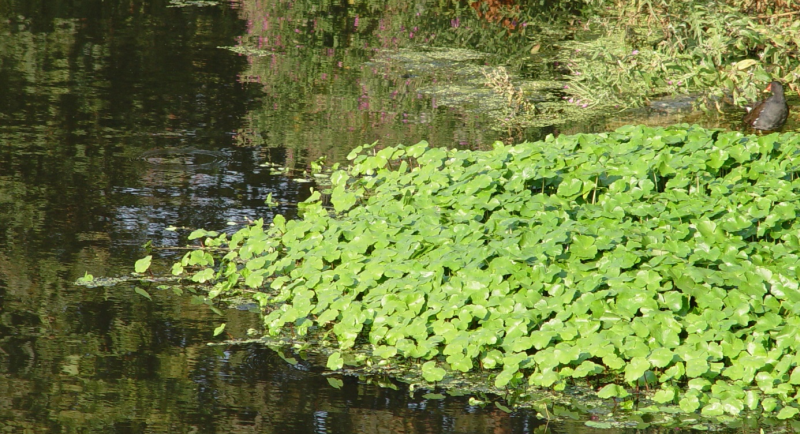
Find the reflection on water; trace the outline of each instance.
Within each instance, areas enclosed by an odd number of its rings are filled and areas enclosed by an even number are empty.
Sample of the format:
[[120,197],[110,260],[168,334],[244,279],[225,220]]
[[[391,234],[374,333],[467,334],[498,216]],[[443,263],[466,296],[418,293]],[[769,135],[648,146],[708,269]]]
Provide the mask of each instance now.
[[226,161],[225,154],[219,151],[206,150],[189,148],[165,148],[146,151],[139,156],[140,159],[162,170],[166,170],[171,169],[179,171],[194,171],[222,166]]
[[[38,2],[14,1],[0,3],[0,274],[0,432],[68,433],[358,432],[427,433],[450,432],[530,432],[538,425],[532,415],[471,407],[463,397],[432,401],[401,387],[384,388],[347,376],[341,389],[334,389],[314,364],[290,365],[271,350],[253,347],[225,348],[207,346],[217,325],[224,321],[231,336],[244,336],[248,328],[257,327],[258,317],[247,311],[225,309],[223,318],[188,297],[147,286],[154,302],[137,295],[131,286],[84,288],[71,283],[87,271],[97,276],[127,275],[147,240],[154,240],[157,269],[181,254],[191,228],[234,230],[228,223],[271,216],[277,210],[267,208],[263,201],[271,192],[280,212],[292,217],[295,203],[308,196],[308,187],[289,176],[271,174],[264,162],[300,169],[315,153],[301,146],[325,139],[328,150],[338,146],[338,129],[311,131],[307,119],[321,126],[342,120],[334,112],[359,100],[337,95],[324,104],[302,108],[299,94],[280,94],[281,111],[264,113],[261,107],[276,94],[264,94],[262,86],[240,84],[249,59],[216,47],[233,45],[248,29],[241,10],[229,6],[171,8],[167,0],[102,0],[74,2],[52,0],[45,9]],[[263,146],[241,146],[242,131],[254,127],[245,118],[269,115],[276,121],[260,132]],[[405,116],[429,129],[429,114]],[[347,34],[329,28],[326,38]],[[352,128],[368,128],[358,120]]]

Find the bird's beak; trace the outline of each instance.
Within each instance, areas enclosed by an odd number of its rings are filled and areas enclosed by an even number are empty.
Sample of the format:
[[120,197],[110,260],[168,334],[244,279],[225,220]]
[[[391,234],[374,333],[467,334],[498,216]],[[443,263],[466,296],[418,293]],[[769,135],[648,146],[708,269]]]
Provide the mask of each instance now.
[[769,92],[773,89],[771,89],[771,84],[773,83],[771,83],[765,88],[765,92]]

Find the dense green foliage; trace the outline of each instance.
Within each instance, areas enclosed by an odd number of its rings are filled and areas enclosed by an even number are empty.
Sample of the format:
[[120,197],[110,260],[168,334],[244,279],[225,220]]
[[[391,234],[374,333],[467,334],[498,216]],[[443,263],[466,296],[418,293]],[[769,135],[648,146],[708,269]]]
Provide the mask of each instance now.
[[227,247],[221,260],[205,249],[189,253],[174,268],[175,274],[199,265],[193,280],[215,282],[211,298],[244,288],[265,309],[264,324],[269,334],[316,335],[339,344],[327,366],[340,369],[349,348],[361,343],[371,348],[373,357],[419,359],[425,379],[436,382],[452,371],[493,370],[495,387],[529,384],[559,390],[582,377],[600,386],[599,397],[627,398],[632,387],[649,386],[652,401],[713,417],[755,409],[787,418],[797,414],[800,290],[798,286],[798,229],[800,136],[790,134],[754,136],[682,126],[668,128],[624,127],[612,133],[566,136],[478,152],[427,147],[426,143],[380,149],[355,149],[351,168],[334,173],[330,200],[335,212],[325,206],[318,191],[303,206],[302,219],[287,221],[279,215],[268,228],[260,221],[230,236],[197,232],[209,248]]
[[[775,10],[769,15],[758,14],[752,7],[754,3],[771,2],[671,0],[658,1],[642,0],[624,2],[593,0],[586,2],[595,6],[584,11],[584,16],[599,33],[599,37],[558,44],[563,50],[557,55],[572,71],[570,92],[583,101],[595,105],[618,105],[622,107],[641,104],[645,99],[665,94],[698,92],[720,98],[730,96],[738,104],[759,99],[766,84],[776,78],[788,83],[793,91],[798,91],[793,83],[800,69],[797,32],[800,25],[795,14]],[[779,2],[772,2],[774,8]]]

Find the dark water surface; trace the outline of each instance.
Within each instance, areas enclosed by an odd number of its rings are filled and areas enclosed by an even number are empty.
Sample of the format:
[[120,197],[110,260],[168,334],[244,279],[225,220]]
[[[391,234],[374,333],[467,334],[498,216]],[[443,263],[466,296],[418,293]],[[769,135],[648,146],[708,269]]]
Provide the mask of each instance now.
[[[395,389],[377,386],[364,379],[345,377],[342,389],[331,388],[322,369],[307,363],[291,365],[269,349],[210,347],[214,328],[224,321],[232,337],[243,337],[247,328],[258,327],[258,317],[247,311],[227,310],[222,317],[184,297],[150,287],[151,302],[126,285],[90,288],[72,284],[87,271],[96,276],[124,276],[145,252],[142,246],[149,239],[156,245],[154,268],[161,271],[180,254],[190,228],[224,229],[274,213],[263,202],[269,192],[281,205],[277,210],[291,218],[295,204],[310,193],[299,175],[316,158],[341,159],[352,147],[375,140],[410,144],[424,138],[437,145],[480,147],[502,137],[482,114],[422,91],[420,66],[386,61],[382,50],[398,50],[434,34],[435,27],[446,37],[454,18],[429,10],[428,2],[366,2],[357,7],[323,2],[252,1],[205,7],[173,7],[167,0],[0,1],[0,433],[201,433],[256,432],[299,433],[481,433],[578,432],[590,430],[581,423],[544,425],[528,412],[506,413],[492,406],[470,406],[465,396],[433,401],[396,383]],[[242,56],[219,46],[256,47],[264,52]],[[262,163],[271,162],[291,169],[289,175],[272,175]],[[546,129],[529,132],[533,139],[550,131]],[[433,59],[433,67],[453,64]],[[404,16],[419,20],[420,30]]]

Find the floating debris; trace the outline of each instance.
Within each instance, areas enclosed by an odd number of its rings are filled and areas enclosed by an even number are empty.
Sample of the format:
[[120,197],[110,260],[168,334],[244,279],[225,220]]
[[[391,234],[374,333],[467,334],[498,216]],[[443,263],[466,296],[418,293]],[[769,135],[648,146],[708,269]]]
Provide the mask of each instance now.
[[168,7],[169,8],[197,7],[202,7],[217,6],[221,3],[219,1],[207,0],[170,0]]

